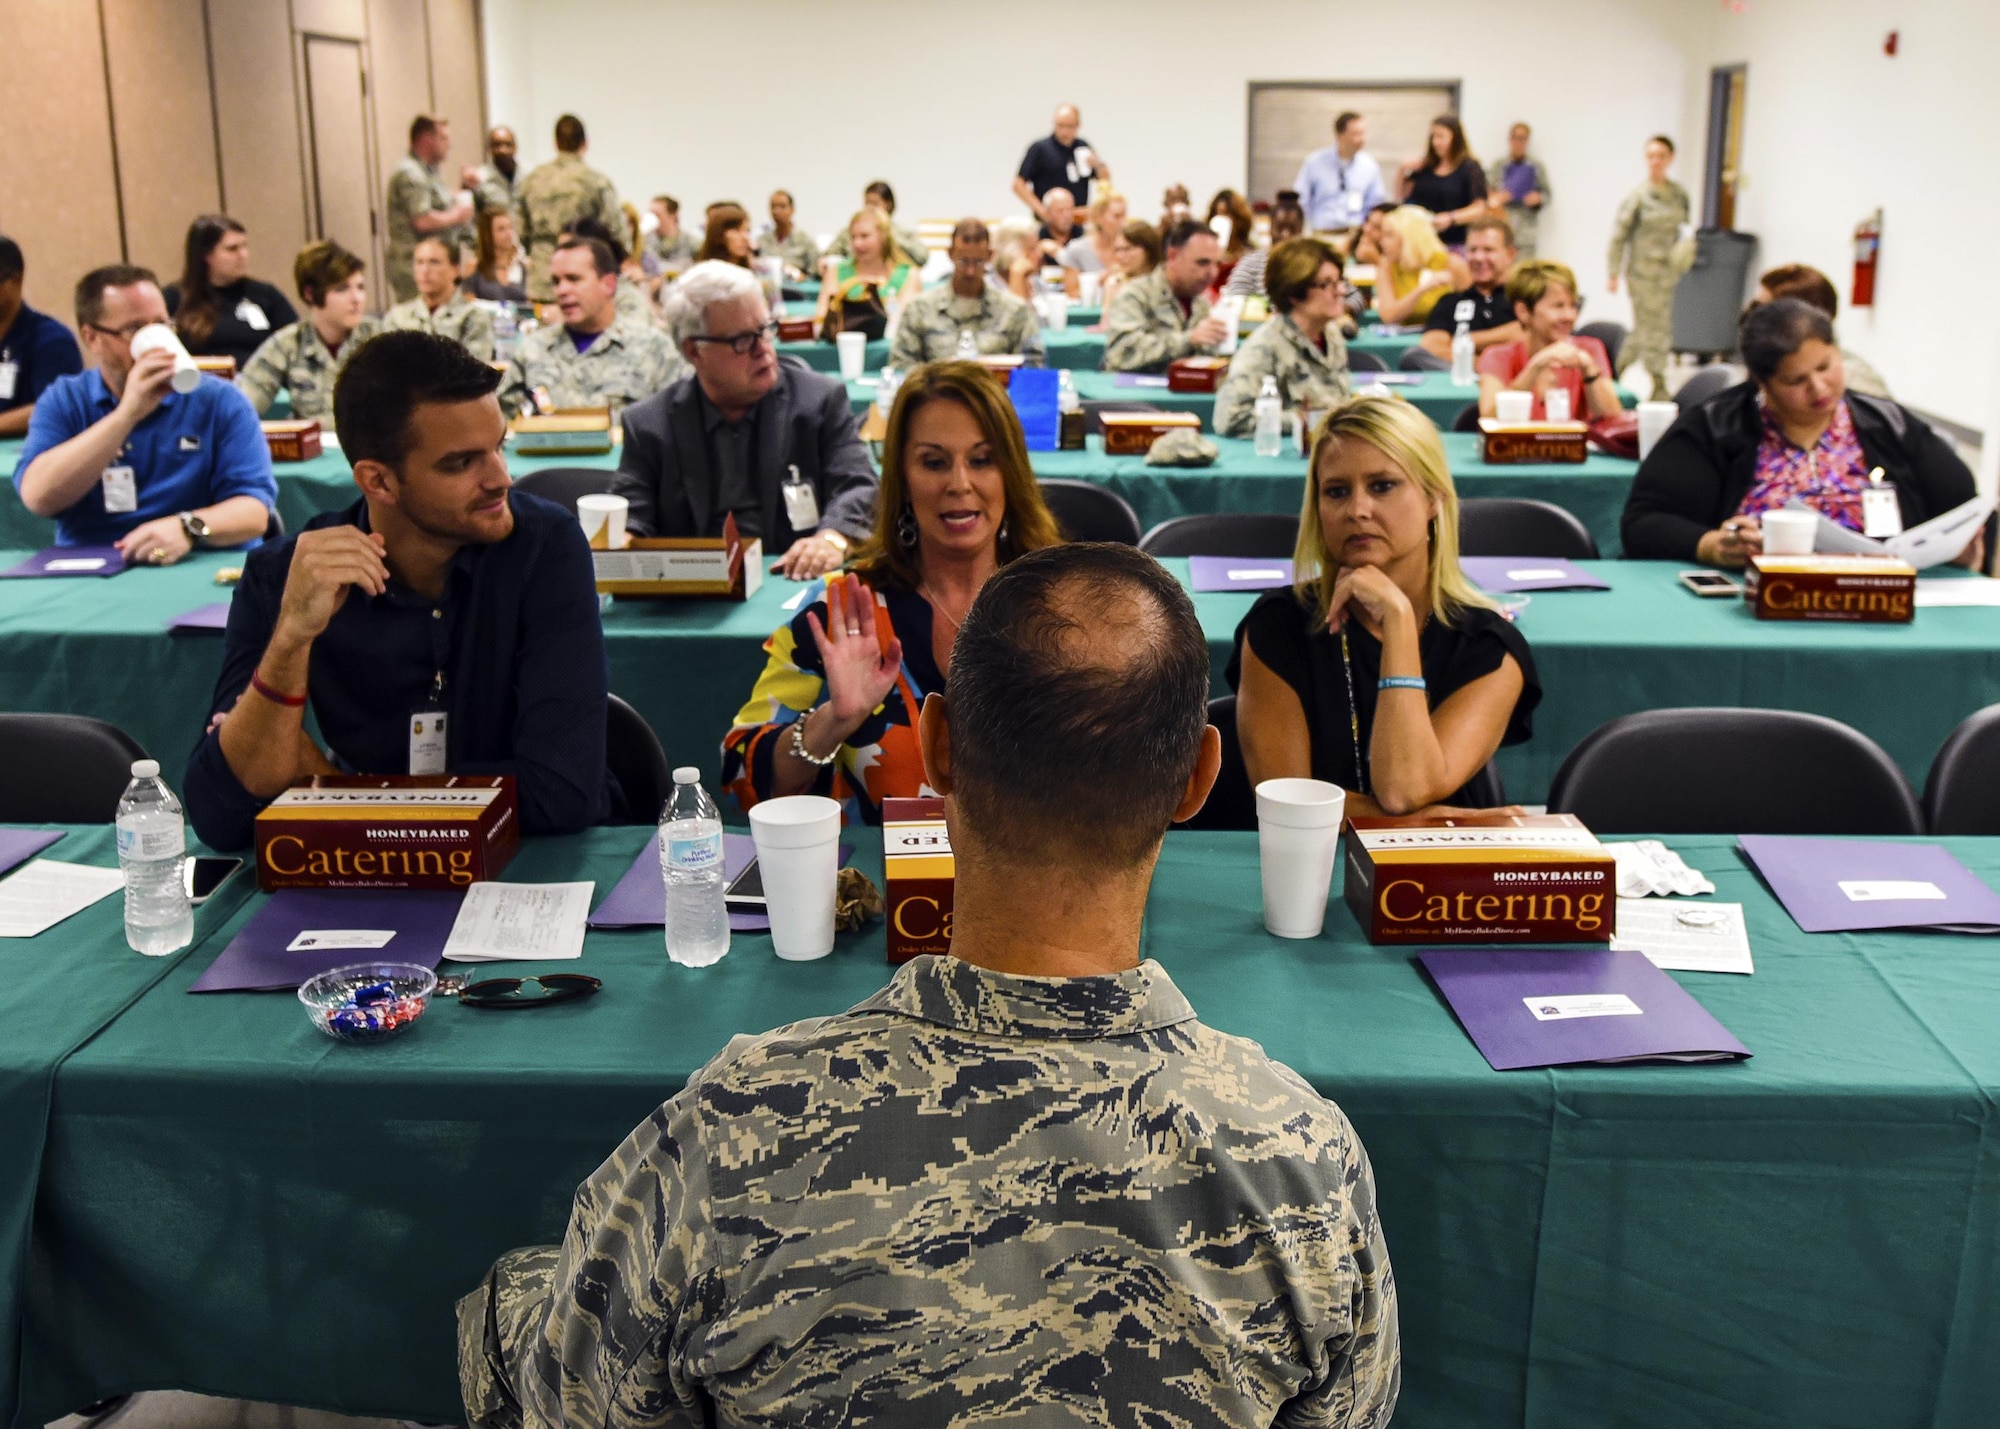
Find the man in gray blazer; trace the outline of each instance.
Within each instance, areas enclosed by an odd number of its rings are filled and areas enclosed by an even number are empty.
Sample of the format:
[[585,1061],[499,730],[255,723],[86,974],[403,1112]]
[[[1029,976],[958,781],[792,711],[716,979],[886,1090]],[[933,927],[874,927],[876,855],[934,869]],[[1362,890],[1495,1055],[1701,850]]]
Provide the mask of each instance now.
[[778,570],[793,580],[808,580],[838,567],[847,559],[850,543],[871,531],[878,476],[861,442],[844,385],[774,351],[775,330],[761,286],[753,272],[727,263],[712,260],[692,266],[670,293],[665,312],[673,340],[694,370],[623,411],[623,454],[611,491],[629,500],[628,530],[639,536],[715,537],[732,511],[743,537],[762,537],[766,553],[781,553]]

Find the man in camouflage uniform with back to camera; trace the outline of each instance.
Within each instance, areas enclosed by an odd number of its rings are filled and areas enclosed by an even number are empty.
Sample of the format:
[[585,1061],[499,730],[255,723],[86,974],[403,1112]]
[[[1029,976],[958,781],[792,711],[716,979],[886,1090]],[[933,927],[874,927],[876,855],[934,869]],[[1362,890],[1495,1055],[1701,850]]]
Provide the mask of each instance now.
[[658,391],[687,369],[665,334],[648,323],[623,320],[616,313],[617,262],[610,248],[601,239],[573,236],[560,243],[549,261],[561,319],[521,335],[497,393],[503,410],[510,419],[529,409],[542,412],[581,407],[609,407],[614,415],[631,403]]
[[1648,140],[1645,150],[1648,179],[1625,198],[1614,222],[1608,254],[1609,290],[1616,294],[1622,269],[1628,279],[1634,315],[1633,330],[1620,360],[1630,364],[1636,357],[1653,379],[1651,400],[1667,400],[1666,374],[1672,345],[1672,314],[1675,289],[1692,253],[1680,247],[1680,229],[1692,219],[1689,194],[1667,175],[1675,153],[1672,141],[1662,134]]
[[447,243],[455,263],[463,246],[473,243],[474,189],[479,182],[476,170],[462,169],[457,192],[447,187],[440,170],[450,151],[449,120],[420,114],[410,127],[410,152],[394,167],[388,184],[385,205],[387,232],[384,260],[389,284],[396,302],[406,302],[418,294],[411,266],[417,239],[434,235]]
[[[1401,1382],[1397,1303],[1367,1158],[1345,1115],[1253,1043],[1203,1026],[1159,962],[1140,959],[1140,922],[1168,823],[1196,812],[1219,769],[1220,741],[1205,721],[1210,659],[1192,603],[1172,576],[1131,547],[1069,543],[1022,556],[990,579],[962,624],[945,692],[927,699],[919,729],[929,783],[943,794],[957,865],[952,953],[906,962],[882,991],[850,1011],[735,1040],[632,1134],[578,1191],[564,1245],[509,1252],[459,1307],[461,1383],[470,1423],[481,1429],[527,1426],[1074,1425],[1386,1426]],[[873,642],[848,612],[834,638]]]
[[1172,224],[1164,236],[1165,258],[1153,272],[1126,283],[1105,312],[1105,371],[1162,372],[1172,360],[1195,353],[1211,353],[1227,337],[1222,320],[1212,315],[1205,292],[1213,284],[1221,252],[1214,234],[1203,223],[1187,217]]
[[956,224],[949,247],[953,270],[949,283],[923,291],[904,310],[891,351],[890,364],[901,369],[957,356],[963,332],[970,334],[978,354],[1019,354],[1039,363],[1045,350],[1035,309],[990,278],[991,237],[983,220],[967,217]]
[[555,295],[550,276],[550,260],[563,234],[571,230],[579,219],[595,218],[613,232],[622,231],[625,222],[612,180],[584,163],[587,140],[582,121],[567,113],[558,119],[554,133],[558,156],[532,170],[517,186],[516,197],[521,241],[528,256],[527,291],[537,304],[552,301]]

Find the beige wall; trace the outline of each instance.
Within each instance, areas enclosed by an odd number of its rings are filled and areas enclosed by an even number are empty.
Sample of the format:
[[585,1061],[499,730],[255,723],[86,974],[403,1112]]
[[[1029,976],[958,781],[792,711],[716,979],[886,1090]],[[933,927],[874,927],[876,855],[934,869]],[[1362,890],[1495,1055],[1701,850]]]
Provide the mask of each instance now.
[[186,227],[201,212],[227,211],[251,230],[254,273],[290,292],[291,256],[311,237],[310,158],[300,74],[302,36],[310,33],[359,40],[369,81],[371,186],[377,205],[389,169],[405,151],[408,122],[419,111],[446,113],[455,120],[452,166],[481,160],[483,124],[478,0],[107,0],[8,0],[6,38],[14,54],[35,56],[33,65],[13,68],[8,89],[7,141],[0,145],[0,229],[25,249],[28,302],[69,320],[74,281],[93,266],[122,260],[153,267],[165,282],[177,277]]

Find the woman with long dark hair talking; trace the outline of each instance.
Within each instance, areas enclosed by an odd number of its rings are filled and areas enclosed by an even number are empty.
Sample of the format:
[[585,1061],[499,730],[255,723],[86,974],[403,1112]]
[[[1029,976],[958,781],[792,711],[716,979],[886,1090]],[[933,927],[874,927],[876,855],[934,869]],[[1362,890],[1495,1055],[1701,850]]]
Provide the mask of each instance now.
[[184,265],[179,282],[168,285],[163,295],[183,344],[196,356],[231,356],[240,372],[255,350],[275,331],[297,321],[297,311],[278,288],[249,276],[250,248],[245,226],[224,214],[199,216],[189,227],[184,246]]

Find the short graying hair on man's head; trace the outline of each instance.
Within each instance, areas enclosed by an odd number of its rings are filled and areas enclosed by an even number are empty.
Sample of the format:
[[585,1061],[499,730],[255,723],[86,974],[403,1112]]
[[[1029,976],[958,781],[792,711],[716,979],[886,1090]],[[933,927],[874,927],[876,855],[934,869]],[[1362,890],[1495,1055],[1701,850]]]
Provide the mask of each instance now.
[[693,264],[673,287],[664,306],[665,321],[677,349],[684,351],[689,339],[707,334],[706,313],[709,306],[760,294],[763,290],[759,278],[749,269],[718,259]]

